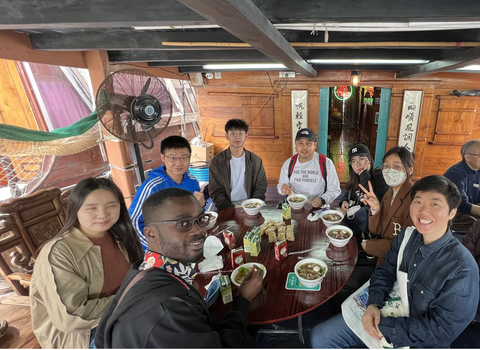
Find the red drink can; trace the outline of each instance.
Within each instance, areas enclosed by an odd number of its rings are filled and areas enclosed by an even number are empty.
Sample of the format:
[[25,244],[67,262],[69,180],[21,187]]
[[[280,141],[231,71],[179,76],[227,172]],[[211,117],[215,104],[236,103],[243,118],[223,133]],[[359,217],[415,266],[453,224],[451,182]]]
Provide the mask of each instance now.
[[275,256],[275,257],[278,261],[282,261],[284,259],[288,256],[288,245],[286,240],[281,240],[283,241],[279,241],[274,244]]
[[236,247],[236,238],[234,233],[228,230],[225,230],[223,233],[225,243],[229,249],[232,249]]
[[245,263],[245,254],[242,246],[241,248],[231,250],[231,261],[233,269],[234,269],[241,265]]

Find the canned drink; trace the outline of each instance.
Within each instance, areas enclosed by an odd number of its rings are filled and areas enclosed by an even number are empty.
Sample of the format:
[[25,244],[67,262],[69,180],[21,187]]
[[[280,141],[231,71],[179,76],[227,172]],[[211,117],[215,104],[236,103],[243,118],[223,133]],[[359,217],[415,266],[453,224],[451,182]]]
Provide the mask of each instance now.
[[245,263],[245,253],[242,246],[239,248],[231,250],[231,261],[233,269],[234,269],[241,265]]
[[288,245],[286,240],[281,240],[283,241],[279,241],[274,244],[275,256],[275,257],[278,261],[282,261],[284,259],[288,256]]
[[236,238],[234,233],[228,230],[225,230],[223,233],[225,243],[229,249],[232,249],[236,247]]

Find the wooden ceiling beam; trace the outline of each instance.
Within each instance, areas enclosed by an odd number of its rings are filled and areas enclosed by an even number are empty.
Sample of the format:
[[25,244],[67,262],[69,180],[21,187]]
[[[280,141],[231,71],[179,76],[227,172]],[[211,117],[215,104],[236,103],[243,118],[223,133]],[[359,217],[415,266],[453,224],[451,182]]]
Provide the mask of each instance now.
[[159,1],[141,0],[131,1],[105,0],[99,1],[71,0],[67,1],[63,0],[35,1],[27,0],[5,0],[0,2],[0,30],[7,29],[17,30],[34,29],[90,28],[103,28],[143,26],[155,26],[197,24],[210,24],[204,18],[174,0],[163,0]]
[[39,52],[32,49],[28,35],[11,31],[0,31],[0,58],[4,59],[37,63],[82,68],[87,68],[85,60],[84,53],[80,51],[59,52]]
[[406,78],[413,77],[447,71],[451,71],[471,65],[478,64],[480,63],[480,47],[476,47],[462,52],[454,52],[443,59],[425,64],[420,65],[407,69],[396,72],[396,78]]
[[211,22],[219,25],[227,31],[278,63],[281,63],[290,69],[309,77],[316,77],[317,73],[292,47],[282,35],[252,1],[248,0],[177,0]]

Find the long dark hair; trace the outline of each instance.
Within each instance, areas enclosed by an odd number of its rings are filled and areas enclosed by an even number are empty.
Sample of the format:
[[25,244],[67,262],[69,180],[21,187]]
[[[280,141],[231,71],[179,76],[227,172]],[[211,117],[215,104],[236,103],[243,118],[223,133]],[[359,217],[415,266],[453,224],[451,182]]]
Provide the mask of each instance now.
[[[384,163],[387,158],[391,155],[396,154],[400,159],[405,169],[406,174],[408,180],[413,175],[414,161],[414,154],[407,149],[406,147],[402,146],[396,146],[392,148],[384,155],[382,163]],[[412,168],[412,172],[410,175],[408,172],[409,168]]]
[[[346,189],[349,190],[355,191],[359,188],[360,180],[360,176],[354,171],[352,166],[350,163],[351,159],[350,158],[348,164],[349,168],[349,177],[348,181],[346,185]],[[367,157],[370,163],[370,170],[369,168],[370,178],[374,177],[373,176],[374,166],[374,161],[370,153],[369,153],[363,157]]]
[[66,221],[64,226],[56,236],[57,237],[68,232],[74,227],[79,228],[79,223],[77,214],[85,199],[90,193],[98,189],[103,189],[111,191],[117,198],[120,204],[120,213],[119,218],[115,224],[109,230],[110,233],[128,254],[130,264],[142,258],[143,252],[135,230],[133,226],[121,191],[111,180],[103,178],[86,178],[78,183],[72,191],[68,198]]

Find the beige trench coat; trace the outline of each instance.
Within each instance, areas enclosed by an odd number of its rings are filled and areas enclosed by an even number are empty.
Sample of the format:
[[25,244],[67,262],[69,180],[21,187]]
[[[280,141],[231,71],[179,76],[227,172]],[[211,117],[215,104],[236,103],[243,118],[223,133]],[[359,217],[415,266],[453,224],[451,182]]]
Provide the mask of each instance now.
[[[89,348],[91,329],[97,326],[105,309],[114,296],[103,298],[98,298],[104,284],[104,274],[100,247],[95,245],[77,229],[75,228],[67,233],[48,242],[42,249],[35,263],[30,290],[30,302],[33,330],[42,348]],[[123,249],[119,247],[127,260],[128,256]]]

